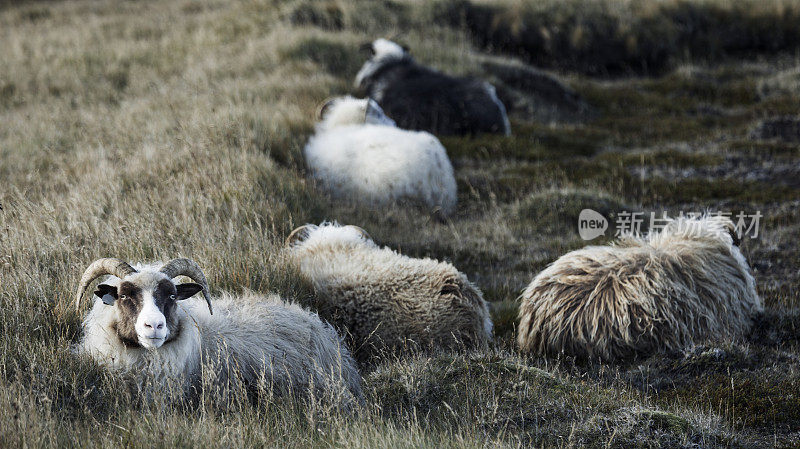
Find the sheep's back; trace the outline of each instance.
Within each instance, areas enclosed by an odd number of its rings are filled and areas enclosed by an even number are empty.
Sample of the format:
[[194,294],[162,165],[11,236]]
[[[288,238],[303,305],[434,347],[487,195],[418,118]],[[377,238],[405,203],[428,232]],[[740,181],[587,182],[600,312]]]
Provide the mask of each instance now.
[[318,293],[318,307],[321,314],[339,327],[347,330],[354,342],[357,360],[364,362],[381,358],[385,352],[395,352],[400,349],[473,347],[486,344],[491,333],[491,326],[487,306],[478,289],[451,265],[428,259],[410,259],[385,248],[361,249],[333,248],[330,252],[322,251],[301,260],[301,270],[310,277]]
[[447,75],[409,61],[403,61],[388,66],[373,77],[368,84],[367,89],[371,97],[375,98],[389,117],[396,121],[400,128],[427,131],[439,135],[464,135],[482,133],[505,133],[507,129],[507,119],[505,109],[491,90],[487,89],[485,82],[472,78],[458,78]]
[[199,313],[196,317],[202,329],[204,359],[214,365],[216,375],[222,377],[237,376],[253,386],[266,379],[279,393],[291,393],[302,397],[311,391],[315,394],[341,393],[338,389],[345,388],[356,398],[361,398],[360,377],[348,350],[343,346],[335,329],[320,320],[318,316],[292,303],[286,303],[276,296],[261,296],[252,293],[236,297],[226,294],[215,300],[215,315]]
[[388,126],[376,125],[354,125],[340,127],[321,132],[311,138],[304,151],[307,163],[313,175],[325,189],[337,196],[358,198],[365,202],[382,204],[403,199],[417,199],[428,205],[452,209],[456,200],[456,185],[452,167],[444,149],[436,138],[427,133],[407,131]]
[[629,241],[624,247],[590,247],[564,255],[537,276],[522,294],[518,343],[523,350],[552,355],[562,352],[580,357],[612,360],[647,354],[663,349],[675,349],[709,337],[726,338],[743,333],[750,325],[757,295],[749,289],[748,273],[742,271],[736,259],[721,247],[702,248],[692,244],[683,251],[656,250],[644,244]]

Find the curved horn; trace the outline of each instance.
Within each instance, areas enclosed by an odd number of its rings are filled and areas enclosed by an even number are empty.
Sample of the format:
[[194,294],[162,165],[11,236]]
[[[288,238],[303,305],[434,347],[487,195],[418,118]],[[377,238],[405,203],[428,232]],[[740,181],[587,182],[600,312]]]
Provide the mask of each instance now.
[[332,105],[337,99],[338,98],[329,98],[318,108],[317,115],[317,119],[321,121],[323,117],[326,112]]
[[314,225],[307,224],[297,228],[290,233],[286,240],[285,245],[286,247],[290,247],[297,243],[302,239],[307,236],[307,232],[313,229]]
[[347,225],[347,227],[353,228],[358,231],[361,236],[366,240],[372,240],[370,235],[362,228],[358,226],[352,225]]
[[733,245],[738,247],[741,243],[741,239],[738,231],[731,219],[725,219],[723,223],[725,229],[729,234],[732,239]]
[[177,258],[171,260],[164,265],[159,271],[171,279],[181,275],[186,276],[190,278],[201,285],[203,295],[207,303],[210,312],[213,316],[213,310],[207,281],[204,274],[198,264],[191,259],[183,258]]
[[368,54],[370,57],[374,56],[373,42],[370,42],[372,41],[361,44],[359,47],[359,52],[364,54]]
[[368,123],[367,122],[369,116],[369,112],[373,102],[372,98],[368,97],[366,97],[366,101],[367,100],[364,112],[364,123]]
[[137,271],[126,262],[117,258],[102,258],[93,262],[85,271],[80,280],[75,302],[76,311],[80,310],[80,303],[87,287],[94,279],[107,274],[113,275],[121,279]]

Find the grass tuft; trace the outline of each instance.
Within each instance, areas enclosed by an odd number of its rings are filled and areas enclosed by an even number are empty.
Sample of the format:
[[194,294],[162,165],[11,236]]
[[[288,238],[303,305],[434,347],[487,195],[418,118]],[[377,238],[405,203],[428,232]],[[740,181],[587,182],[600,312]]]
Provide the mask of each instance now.
[[287,59],[302,60],[308,60],[315,63],[332,74],[347,78],[354,76],[363,62],[361,56],[356,49],[340,43],[323,38],[317,37],[313,37],[301,41],[295,45],[284,49],[281,52],[283,57]]
[[289,16],[290,22],[295,25],[306,25],[315,26],[325,30],[334,31],[341,30],[344,26],[344,14],[336,1],[320,1],[322,2],[304,3],[298,4],[291,12]]

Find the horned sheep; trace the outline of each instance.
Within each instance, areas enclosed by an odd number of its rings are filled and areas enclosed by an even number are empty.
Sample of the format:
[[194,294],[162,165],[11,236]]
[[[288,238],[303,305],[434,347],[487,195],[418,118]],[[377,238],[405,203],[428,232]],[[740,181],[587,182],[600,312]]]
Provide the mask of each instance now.
[[486,346],[491,338],[492,326],[487,304],[478,288],[452,265],[427,258],[417,259],[404,256],[388,248],[376,245],[362,228],[326,223],[319,226],[305,225],[294,230],[287,240],[290,255],[302,274],[310,279],[317,293],[320,314],[339,327],[345,329],[351,338],[356,359],[363,364],[368,365],[406,350],[421,350],[471,348]]
[[[218,385],[224,385],[236,376],[252,388],[265,380],[272,391],[302,398],[333,397],[349,406],[362,400],[359,374],[351,356],[333,327],[297,305],[285,302],[275,295],[264,296],[252,293],[236,296],[226,293],[214,299],[214,312],[205,276],[197,264],[189,259],[175,259],[167,263],[132,266],[120,259],[106,258],[91,263],[81,278],[76,299],[76,309],[93,279],[110,274],[97,288],[95,303],[83,322],[84,334],[76,349],[80,353],[87,354],[101,364],[118,371],[141,372],[156,378],[176,379],[186,385],[198,385],[205,366],[210,366]],[[183,274],[196,283],[175,283],[172,279]],[[201,291],[206,302],[189,298]]]
[[614,246],[591,246],[563,255],[538,275],[522,293],[517,343],[521,350],[542,355],[568,354],[580,358],[613,361],[648,355],[660,350],[674,350],[708,339],[726,339],[738,337],[748,332],[756,314],[763,310],[750,269],[738,246],[739,241],[733,222],[724,216],[707,216],[699,218],[680,218],[668,221],[662,230],[645,237],[625,236]]
[[362,67],[355,78],[356,87],[364,90],[369,97],[374,99],[401,128],[428,131],[438,135],[472,135],[482,133],[493,133],[510,135],[510,125],[505,107],[498,97],[494,87],[489,83],[475,78],[455,77],[437,71],[419,64],[414,60],[406,49],[394,42],[384,39],[377,39],[369,46],[373,55]]
[[456,184],[451,163],[444,148],[436,137],[426,132],[400,130],[383,112],[374,100],[343,97],[328,101],[321,110],[316,132],[304,149],[305,160],[312,175],[323,188],[337,197],[352,199],[370,205],[382,205],[409,200],[427,206],[444,217],[452,213],[456,204]]

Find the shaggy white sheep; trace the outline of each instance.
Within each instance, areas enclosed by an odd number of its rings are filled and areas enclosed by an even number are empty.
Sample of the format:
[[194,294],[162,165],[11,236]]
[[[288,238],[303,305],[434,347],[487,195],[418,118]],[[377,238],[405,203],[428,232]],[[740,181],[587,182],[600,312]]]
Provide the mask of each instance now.
[[356,359],[365,364],[380,360],[383,356],[409,349],[466,348],[485,346],[492,337],[492,325],[487,304],[478,288],[452,265],[430,259],[417,259],[404,256],[388,248],[379,248],[363,230],[354,226],[341,226],[334,224],[304,225],[292,232],[287,241],[290,255],[302,273],[311,280],[317,292],[319,313],[338,326],[347,330],[353,340]]
[[538,275],[522,293],[517,344],[522,350],[540,354],[569,354],[584,358],[596,358],[608,361],[649,354],[662,349],[677,349],[707,338],[723,339],[737,337],[749,331],[755,314],[763,310],[750,269],[739,248],[734,226],[729,218],[716,216],[696,219],[680,218],[672,221],[659,233],[653,233],[648,238],[628,237],[613,246],[592,246],[563,255]]
[[405,200],[421,203],[446,215],[452,213],[456,204],[456,184],[452,166],[442,145],[434,136],[426,132],[417,132],[398,129],[392,120],[386,117],[378,105],[373,100],[344,97],[327,102],[320,114],[322,120],[304,150],[305,159],[312,176],[317,179],[321,186],[335,196],[354,200],[371,205],[385,204]]
[[[77,308],[88,285],[97,277],[112,274],[97,287],[95,304],[83,322],[84,335],[77,349],[112,369],[142,371],[153,376],[184,381],[188,386],[200,382],[202,366],[210,366],[217,383],[224,384],[234,376],[255,387],[265,379],[275,392],[303,397],[329,395],[343,397],[346,403],[361,399],[360,376],[353,360],[334,329],[313,314],[294,304],[284,302],[276,295],[262,296],[252,293],[234,297],[227,293],[215,299],[216,313],[212,315],[211,301],[204,275],[196,263],[187,259],[176,259],[165,264],[131,266],[120,259],[99,259],[88,267],[81,280],[76,299]],[[171,279],[183,274],[199,283],[175,284]],[[204,293],[207,303],[189,298],[199,291]]]

